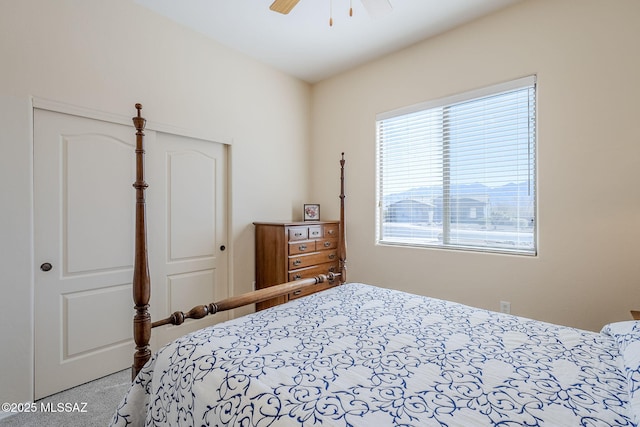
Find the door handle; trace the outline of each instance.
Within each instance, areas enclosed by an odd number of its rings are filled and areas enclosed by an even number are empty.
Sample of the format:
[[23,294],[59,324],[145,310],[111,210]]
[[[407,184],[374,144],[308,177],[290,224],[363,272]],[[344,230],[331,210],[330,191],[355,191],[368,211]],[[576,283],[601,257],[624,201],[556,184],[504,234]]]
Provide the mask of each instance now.
[[52,268],[52,264],[47,262],[46,262],[42,264],[41,264],[40,268],[43,272],[47,272],[51,270]]
[[225,245],[221,245],[220,248],[221,251],[223,251],[227,248],[226,247]]

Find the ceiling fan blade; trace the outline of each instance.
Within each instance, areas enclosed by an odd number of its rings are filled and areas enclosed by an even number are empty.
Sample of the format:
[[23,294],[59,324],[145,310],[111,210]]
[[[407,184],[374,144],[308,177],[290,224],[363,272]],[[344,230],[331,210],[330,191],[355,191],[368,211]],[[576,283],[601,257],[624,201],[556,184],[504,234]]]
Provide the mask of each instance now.
[[361,0],[363,5],[369,14],[373,18],[377,18],[385,15],[391,12],[392,8],[391,4],[389,0]]
[[275,0],[270,7],[271,10],[284,14],[288,14],[296,5],[300,0]]

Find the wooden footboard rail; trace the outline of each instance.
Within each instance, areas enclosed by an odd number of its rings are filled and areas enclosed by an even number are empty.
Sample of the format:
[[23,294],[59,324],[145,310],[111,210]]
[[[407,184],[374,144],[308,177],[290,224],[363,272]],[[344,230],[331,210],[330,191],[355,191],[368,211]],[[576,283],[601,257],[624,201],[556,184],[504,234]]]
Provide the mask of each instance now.
[[152,323],[149,311],[150,289],[151,285],[148,264],[145,191],[148,186],[144,176],[144,132],[146,121],[141,115],[142,104],[136,104],[137,116],[132,119],[136,130],[136,180],[133,185],[136,191],[135,234],[135,247],[133,281],[133,298],[135,314],[133,321],[133,335],[136,348],[132,370],[132,381],[151,357],[150,342],[152,328],[165,325],[180,325],[187,319],[200,319],[209,315],[278,297],[328,281],[338,280],[344,284],[346,276],[346,243],[344,225],[344,152],[340,161],[341,169],[340,221],[339,236],[339,273],[322,274],[315,277],[289,282],[231,297],[220,301],[194,307],[186,313],[178,311],[166,318]]
[[165,325],[180,325],[187,319],[200,319],[210,315],[225,311],[268,300],[269,299],[282,296],[300,289],[308,288],[326,281],[334,281],[341,273],[330,273],[327,275],[320,275],[315,277],[293,281],[285,283],[227,298],[223,300],[205,305],[201,305],[194,307],[186,313],[178,310],[166,318],[152,323],[152,328]]

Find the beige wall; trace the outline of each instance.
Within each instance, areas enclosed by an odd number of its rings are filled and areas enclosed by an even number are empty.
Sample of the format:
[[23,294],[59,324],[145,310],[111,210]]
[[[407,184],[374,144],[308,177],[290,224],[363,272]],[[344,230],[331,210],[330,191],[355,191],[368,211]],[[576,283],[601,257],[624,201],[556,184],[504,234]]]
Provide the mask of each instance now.
[[[640,165],[640,50],[640,3],[636,0],[530,0],[316,85],[313,89],[312,154],[315,175],[336,164],[340,151],[347,152],[347,218],[349,279],[395,288],[497,310],[500,300],[511,301],[513,314],[595,330],[608,322],[629,319],[628,310],[640,307],[640,193],[638,189]],[[450,251],[376,246],[374,241],[375,215],[375,114],[380,112],[533,74],[538,75],[538,166],[539,254],[536,258]],[[313,181],[312,192],[327,214],[337,215],[338,182],[333,179],[327,187],[323,181]]]
[[[30,95],[120,115],[131,115],[134,102],[142,102],[148,120],[232,139],[232,220],[233,276],[236,293],[249,289],[253,278],[253,220],[298,219],[303,202],[321,202],[323,218],[337,217],[338,167],[339,152],[346,151],[349,261],[349,278],[497,309],[499,300],[510,300],[515,313],[596,330],[605,322],[627,318],[627,309],[640,307],[638,254],[640,194],[636,186],[639,155],[640,67],[638,51],[640,4],[637,0],[531,0],[310,88],[305,84],[220,46],[126,0],[103,1],[93,0],[25,0],[2,2],[0,17],[0,148],[0,193],[3,202],[0,217],[0,293],[1,366],[0,401],[19,402],[32,398],[33,368],[32,301],[33,285],[31,132],[30,127]],[[539,200],[540,256],[533,258],[374,246],[374,117],[378,112],[531,74],[539,75]]]
[[310,87],[305,83],[242,56],[137,5],[131,0],[23,0],[1,2],[0,11],[0,145],[0,193],[3,201],[0,219],[0,293],[0,335],[4,343],[0,346],[0,402],[27,401],[32,398],[33,364],[32,296],[34,266],[42,261],[32,259],[32,177],[31,96],[124,116],[134,116],[136,101],[143,104],[145,117],[154,122],[187,129],[201,135],[231,139],[232,230],[233,272],[235,293],[250,290],[253,279],[253,220],[288,219],[299,212],[309,190],[308,166],[309,146]]

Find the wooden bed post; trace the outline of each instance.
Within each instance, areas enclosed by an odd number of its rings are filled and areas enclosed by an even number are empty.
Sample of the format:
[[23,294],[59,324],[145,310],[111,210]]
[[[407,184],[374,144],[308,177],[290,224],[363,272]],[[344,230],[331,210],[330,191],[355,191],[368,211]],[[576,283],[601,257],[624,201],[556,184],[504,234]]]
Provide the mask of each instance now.
[[341,153],[340,168],[340,179],[341,183],[340,204],[339,245],[339,267],[341,275],[340,280],[341,283],[346,283],[346,234],[345,217],[344,213],[345,209],[344,202],[345,197],[344,176],[344,164],[345,166],[344,152]]
[[144,130],[147,120],[141,117],[141,111],[142,105],[138,103],[134,106],[137,110],[137,116],[132,119],[136,130],[136,180],[133,186],[136,191],[135,236],[135,247],[133,281],[133,297],[135,313],[133,321],[133,335],[136,347],[132,369],[132,381],[138,373],[151,356],[149,345],[151,333],[151,319],[149,311],[150,287],[146,231],[146,220],[145,191],[148,186],[144,179]]

